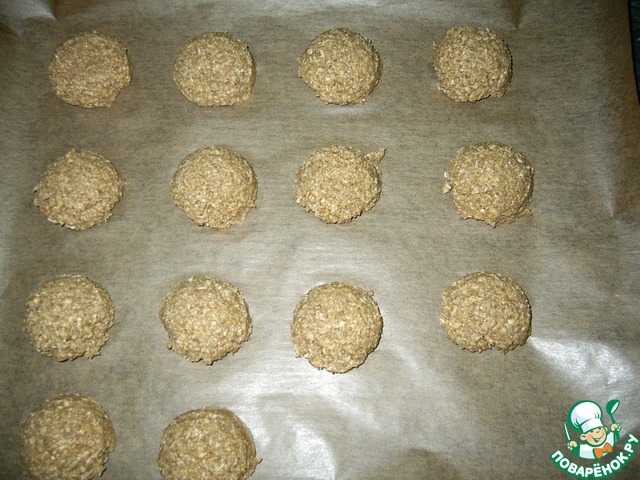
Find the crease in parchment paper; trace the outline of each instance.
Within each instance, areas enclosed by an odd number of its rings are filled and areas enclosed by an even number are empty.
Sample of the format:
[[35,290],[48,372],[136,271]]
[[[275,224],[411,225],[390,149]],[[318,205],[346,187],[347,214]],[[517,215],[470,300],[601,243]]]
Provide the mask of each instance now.
[[18,37],[22,37],[25,34],[24,25],[27,20],[41,19],[54,19],[53,10],[53,4],[56,0],[22,0],[18,1],[8,1],[0,2],[0,27]]

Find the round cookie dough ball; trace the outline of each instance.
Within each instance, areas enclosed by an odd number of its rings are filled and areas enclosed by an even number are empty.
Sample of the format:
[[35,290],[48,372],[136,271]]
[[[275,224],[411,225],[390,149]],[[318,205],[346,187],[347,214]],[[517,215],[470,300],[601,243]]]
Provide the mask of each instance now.
[[324,32],[313,39],[303,54],[298,60],[298,74],[320,99],[329,104],[345,105],[363,103],[366,96],[370,94],[379,81],[382,73],[382,62],[378,52],[370,40],[357,33],[345,28],[340,28]]
[[442,295],[442,310],[440,322],[450,339],[462,348],[476,353],[495,347],[505,353],[525,343],[531,332],[531,310],[527,297],[521,288],[509,278],[499,274],[481,272],[466,275],[452,284]]
[[310,156],[298,170],[296,180],[296,199],[297,203],[326,223],[347,223],[374,207],[380,197],[382,186],[382,180],[378,165],[384,156],[386,149],[379,149],[364,156],[358,149],[341,146],[333,146],[319,149]]
[[88,359],[99,355],[100,350],[109,338],[109,331],[113,324],[114,316],[114,304],[107,290],[102,286],[82,275],[60,275],[46,282],[27,300],[27,313],[24,328],[31,344],[44,356],[53,357],[59,361],[72,360],[85,354]]
[[231,34],[224,32],[212,32],[197,36],[184,46],[179,52],[175,61],[173,72],[173,79],[182,93],[188,100],[198,105],[208,107],[237,105],[247,100],[251,93],[256,80],[256,67],[255,62],[246,44]]
[[214,407],[207,407],[202,409],[189,411],[175,418],[164,431],[157,461],[162,477],[166,480],[204,479],[209,480],[244,480],[252,475],[258,463],[254,441],[250,431],[242,421],[231,411]]
[[56,50],[51,60],[48,71],[51,86],[57,97],[69,104],[87,108],[102,107],[108,107],[112,105],[121,91],[131,82],[132,74],[132,66],[125,47],[117,40],[109,36],[95,32],[87,32],[71,37],[60,45]]
[[109,455],[114,449],[116,444],[115,433],[110,420],[100,404],[92,398],[73,394],[66,394],[48,400],[31,413],[21,425],[19,439],[25,472],[32,480],[87,480],[100,477],[106,468]]
[[112,210],[122,197],[125,181],[113,164],[101,155],[93,152],[71,150],[48,167],[40,182],[34,189],[34,202],[52,223],[60,224],[71,229],[82,231],[107,221],[112,214]]
[[375,350],[382,334],[383,320],[377,304],[373,298],[373,293],[365,291],[358,287],[347,283],[334,282],[315,287],[302,297],[295,310],[291,330],[292,341],[298,357],[305,357],[314,367],[334,373],[344,373],[363,364],[369,354]]
[[469,147],[461,148],[445,176],[444,193],[451,192],[459,214],[464,220],[470,218],[483,221],[494,227],[499,223],[507,223],[515,221],[524,215],[532,215],[529,206],[532,198],[534,169],[524,156],[509,146],[496,143],[480,143]]
[[508,47],[500,37],[488,29],[465,26],[458,26],[450,29],[442,40],[435,47],[433,58],[433,63],[438,79],[438,88],[453,100],[460,102],[475,102],[490,96],[497,97],[502,97],[508,89],[512,74],[512,59]]
[[209,365],[229,354],[237,352],[242,343],[248,340],[252,331],[252,323],[247,306],[240,291],[233,286],[220,280],[203,275],[197,275],[180,284],[164,297],[161,304],[160,317],[169,336],[168,348],[193,362],[201,361]]
[[204,147],[190,154],[181,162],[171,180],[170,193],[174,204],[183,210],[192,221],[201,226],[203,225],[220,230],[227,230],[233,225],[242,223],[249,212],[256,204],[258,184],[256,176],[251,166],[242,156],[231,150],[218,147]]

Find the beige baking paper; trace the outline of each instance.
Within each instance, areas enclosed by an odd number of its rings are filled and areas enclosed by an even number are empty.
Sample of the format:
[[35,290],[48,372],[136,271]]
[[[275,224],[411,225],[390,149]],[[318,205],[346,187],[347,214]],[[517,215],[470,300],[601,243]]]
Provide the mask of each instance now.
[[[21,478],[18,433],[20,422],[44,400],[62,393],[81,393],[99,400],[113,421],[118,441],[102,479],[160,479],[156,461],[162,431],[176,415],[212,404],[233,410],[252,430],[261,461],[252,479],[276,479],[569,478],[549,457],[558,450],[581,466],[590,464],[569,455],[563,424],[573,403],[589,398],[604,408],[610,398],[621,401],[614,418],[621,426],[620,452],[630,434],[640,438],[640,110],[634,84],[625,1],[317,1],[52,1],[31,0],[0,5],[1,224],[0,371],[0,478]],[[380,345],[361,367],[342,375],[319,371],[295,354],[289,331],[295,305],[310,288],[329,281],[348,281],[374,293],[385,322]],[[27,299],[45,280],[62,273],[81,273],[107,287],[117,307],[111,338],[96,358],[61,363],[38,354],[22,331]],[[168,338],[158,316],[161,298],[182,280],[201,272],[239,287],[253,317],[253,334],[238,352],[210,365],[192,364],[166,348]],[[534,328],[527,343],[506,355],[494,350],[474,355],[450,342],[439,324],[441,292],[462,275],[483,270],[506,274],[523,288],[531,302]],[[443,194],[444,173],[460,147],[488,141],[503,142],[523,153],[536,168],[532,216],[493,229],[482,222],[458,219],[451,196]],[[259,182],[257,206],[241,224],[224,233],[195,225],[169,199],[169,181],[179,162],[196,149],[210,144],[234,149],[252,164]],[[336,144],[353,146],[366,153],[384,146],[382,197],[372,210],[346,225],[325,225],[295,203],[295,171],[315,149]],[[96,151],[112,161],[126,179],[124,196],[108,222],[81,233],[51,224],[32,202],[32,191],[48,164],[72,148]],[[47,66],[56,46],[75,33],[93,30],[112,35],[126,45],[134,68],[133,80],[109,109],[82,109],[61,102],[48,87]],[[194,36],[208,31],[229,31],[248,44],[257,64],[257,81],[249,101],[236,107],[201,108],[182,97],[171,77],[176,52]],[[513,81],[504,98],[457,104],[438,91],[430,60],[434,44],[454,25],[486,26],[505,38],[513,57]],[[343,25],[373,40],[385,65],[380,83],[362,105],[341,107],[323,104],[297,75],[296,60],[316,34]],[[640,455],[623,464],[614,478],[638,478]],[[613,422],[603,410],[602,422],[608,427]]]

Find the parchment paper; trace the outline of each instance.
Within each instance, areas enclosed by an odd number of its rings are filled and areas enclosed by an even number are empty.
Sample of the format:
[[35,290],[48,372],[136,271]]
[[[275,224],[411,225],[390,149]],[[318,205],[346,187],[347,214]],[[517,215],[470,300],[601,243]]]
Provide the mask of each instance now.
[[[22,478],[17,437],[20,423],[44,400],[62,393],[81,393],[99,400],[113,421],[118,441],[103,479],[160,479],[155,462],[163,429],[175,416],[192,409],[214,404],[234,411],[252,430],[261,462],[252,479],[568,478],[549,457],[558,449],[568,455],[563,427],[570,406],[585,398],[603,405],[612,397],[621,401],[615,420],[622,425],[622,437],[640,434],[639,365],[640,313],[640,110],[635,92],[625,1],[318,1],[75,1],[31,0],[0,5],[1,217],[0,419],[0,478]],[[295,354],[288,331],[296,303],[311,287],[338,279],[372,291],[386,323],[379,347],[360,368],[340,376],[317,370]],[[81,273],[106,286],[115,302],[116,316],[112,335],[99,357],[62,363],[39,355],[22,332],[26,300],[45,280],[62,273]],[[199,272],[215,276],[241,289],[255,324],[251,339],[235,354],[210,365],[193,364],[166,348],[167,337],[158,317],[160,299],[178,283]],[[533,307],[533,332],[527,344],[505,355],[494,350],[475,355],[448,341],[439,323],[441,292],[460,276],[482,270],[504,273],[523,287]],[[442,193],[443,175],[459,148],[483,141],[502,141],[526,155],[535,167],[533,216],[494,229],[480,222],[458,219],[451,197]],[[210,144],[234,149],[252,164],[259,180],[258,204],[243,224],[225,233],[195,226],[171,201],[167,189],[176,166],[188,153]],[[350,145],[366,152],[385,146],[382,198],[374,209],[347,225],[326,225],[295,204],[294,180],[297,169],[316,148],[334,144]],[[126,178],[125,194],[109,222],[80,233],[51,224],[32,203],[32,190],[48,164],[72,148],[93,150],[109,158]],[[257,63],[257,82],[249,102],[237,107],[203,109],[185,100],[170,77],[175,54],[192,36],[209,31],[229,31],[248,43]],[[56,46],[70,36],[89,29],[113,35],[128,47],[135,78],[110,109],[83,109],[62,103],[49,89],[46,68]],[[459,105],[438,91],[430,59],[434,45],[452,25],[487,26],[504,37],[513,55],[513,82],[504,98]],[[375,43],[385,64],[382,79],[364,105],[343,107],[324,105],[297,75],[296,60],[316,34],[341,25],[361,33]],[[638,478],[640,458],[633,458],[614,478]]]

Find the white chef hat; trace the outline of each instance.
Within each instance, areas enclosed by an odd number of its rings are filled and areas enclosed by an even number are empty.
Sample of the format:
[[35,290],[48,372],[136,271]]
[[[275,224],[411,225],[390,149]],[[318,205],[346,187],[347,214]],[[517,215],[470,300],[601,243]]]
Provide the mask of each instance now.
[[592,401],[585,400],[577,403],[572,408],[569,413],[569,419],[574,429],[583,433],[586,433],[594,428],[603,427],[603,424],[601,420],[602,415],[602,411],[599,405]]

